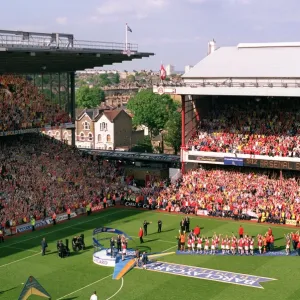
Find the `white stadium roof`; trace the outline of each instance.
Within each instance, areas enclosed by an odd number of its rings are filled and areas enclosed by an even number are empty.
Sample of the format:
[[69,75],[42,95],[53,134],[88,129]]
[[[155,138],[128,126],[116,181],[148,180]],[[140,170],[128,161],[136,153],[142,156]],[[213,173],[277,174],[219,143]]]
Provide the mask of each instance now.
[[197,64],[188,72],[183,75],[183,79],[225,78],[300,78],[300,42],[294,43],[280,43],[258,44],[240,44],[236,47],[220,47],[202,60]]

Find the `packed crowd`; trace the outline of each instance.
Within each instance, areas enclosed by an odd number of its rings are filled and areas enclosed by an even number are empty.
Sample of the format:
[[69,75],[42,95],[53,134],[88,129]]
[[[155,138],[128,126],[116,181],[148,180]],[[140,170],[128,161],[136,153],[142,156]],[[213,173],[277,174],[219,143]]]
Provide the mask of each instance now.
[[281,176],[275,172],[267,171],[249,170],[233,168],[200,168],[202,169],[192,170],[185,174],[181,180],[165,188],[160,190],[158,196],[153,196],[158,206],[170,210],[180,211],[186,213],[197,213],[198,210],[206,211],[208,215],[221,216],[244,216],[248,215],[257,217],[259,222],[285,223],[286,219],[296,220],[299,226],[300,216],[300,187],[299,180],[294,173],[285,173]]
[[225,99],[216,100],[212,108],[208,113],[209,117],[203,117],[197,130],[192,136],[188,143],[188,148],[197,151],[250,154],[253,155],[263,155],[285,157],[300,157],[300,102],[298,98],[291,101],[285,100],[263,99],[258,102],[255,99],[246,101],[239,99],[223,100]]
[[58,141],[39,134],[24,134],[24,135],[4,137],[0,138],[0,225],[5,226],[13,226],[28,222],[32,216],[37,220],[50,216],[54,213],[58,214],[64,212],[69,208],[73,210],[84,207],[88,204],[97,205],[105,198],[108,200],[120,196],[121,186],[123,178],[123,170],[116,165],[105,161],[100,162],[92,156],[88,156],[82,152]]
[[0,131],[12,131],[31,128],[40,128],[46,125],[50,125],[52,126],[70,122],[69,115],[60,108],[59,105],[52,103],[45,98],[44,94],[40,92],[38,88],[34,86],[28,78],[24,77],[19,77],[11,75],[6,75],[4,76],[0,76]]

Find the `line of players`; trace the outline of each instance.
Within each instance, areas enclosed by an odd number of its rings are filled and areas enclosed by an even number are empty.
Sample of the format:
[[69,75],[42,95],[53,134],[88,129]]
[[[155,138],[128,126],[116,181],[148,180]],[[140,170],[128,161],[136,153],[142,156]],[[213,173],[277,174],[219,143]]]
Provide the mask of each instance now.
[[[268,251],[274,251],[274,236],[270,227],[268,231],[265,235],[257,235],[256,242],[254,236],[244,235],[240,235],[239,239],[233,233],[232,236],[222,236],[221,234],[217,235],[215,232],[213,236],[210,240],[208,237],[197,235],[192,230],[189,234],[187,239],[187,248],[186,246],[186,238],[185,233],[180,231],[179,239],[180,243],[180,246],[178,250],[184,251],[187,249],[188,252],[191,252],[203,254],[210,254],[214,255],[219,252],[219,248],[223,255],[228,254],[237,255],[235,254],[244,255],[254,255],[255,245],[256,244],[260,254],[265,253]],[[286,255],[289,255],[291,251],[291,242],[293,246],[293,249],[298,251],[298,255],[300,255],[300,239],[299,232],[298,232],[285,235],[286,241],[286,248],[285,246]]]

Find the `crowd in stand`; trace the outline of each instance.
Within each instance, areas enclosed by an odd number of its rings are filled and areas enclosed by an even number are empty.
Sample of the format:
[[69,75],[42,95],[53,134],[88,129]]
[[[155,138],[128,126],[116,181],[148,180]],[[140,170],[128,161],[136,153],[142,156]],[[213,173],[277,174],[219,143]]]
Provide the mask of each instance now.
[[186,213],[195,213],[199,210],[206,211],[209,215],[226,217],[227,216],[237,217],[248,216],[256,216],[259,222],[285,223],[286,219],[296,220],[299,225],[300,215],[300,190],[299,179],[295,177],[295,174],[288,174],[279,177],[275,172],[254,170],[236,169],[208,168],[210,169],[199,169],[191,171],[184,175],[181,181],[172,184],[168,187],[161,190],[158,196],[153,196],[160,207],[170,210],[180,211]]
[[300,103],[299,99],[289,100],[262,99],[258,102],[254,99],[246,101],[243,99],[220,100],[216,99],[214,104],[209,111],[206,116],[202,116],[200,124],[197,130],[192,136],[188,144],[188,148],[198,151],[249,154],[256,155],[263,155],[285,157],[300,157]]
[[97,159],[58,141],[39,134],[24,134],[24,135],[4,137],[0,138],[0,225],[16,225],[29,222],[32,215],[37,220],[50,216],[54,213],[58,214],[64,212],[69,208],[73,211],[77,208],[84,207],[88,203],[96,205],[105,198],[110,199],[119,195],[121,183],[123,176],[122,169],[112,163],[104,162],[100,163]]
[[25,77],[19,77],[11,75],[6,75],[4,76],[0,76],[0,131],[12,131],[31,128],[40,128],[46,125],[59,125],[63,123],[71,122],[67,113],[60,109],[58,105],[47,100],[42,92],[40,92],[38,88],[32,84],[30,79]]

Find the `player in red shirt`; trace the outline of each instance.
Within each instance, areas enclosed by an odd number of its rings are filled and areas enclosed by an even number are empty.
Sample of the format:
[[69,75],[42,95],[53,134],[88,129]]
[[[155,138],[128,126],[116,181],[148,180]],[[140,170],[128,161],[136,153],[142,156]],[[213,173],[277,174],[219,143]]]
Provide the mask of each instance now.
[[243,229],[242,225],[240,225],[238,233],[240,238],[243,238],[244,234],[244,227]]
[[272,230],[269,226],[268,232],[267,232],[270,237],[272,234]]
[[189,237],[187,245],[188,247],[188,252],[191,252],[192,243],[192,239],[190,238]]
[[244,242],[243,238],[240,238],[238,241],[238,253],[241,255],[245,254],[244,253]]
[[226,241],[224,237],[221,242],[221,247],[222,253],[224,256],[226,249],[225,251],[226,245]]
[[196,238],[194,234],[193,233],[191,240],[192,244],[191,242],[192,250],[194,253],[195,251],[195,244]]
[[215,238],[212,238],[211,243],[211,254],[214,255],[215,255],[216,251],[216,242]]
[[254,239],[252,236],[250,239],[250,253],[253,257],[254,253]]
[[197,225],[194,230],[194,233],[196,237],[199,237],[200,235],[201,230],[199,226],[200,225]]
[[122,261],[126,260],[125,259],[127,247],[126,242],[123,242],[122,245]]
[[231,245],[230,240],[226,235],[226,247],[225,245],[226,249],[226,253],[229,254],[230,252],[230,243]]
[[262,254],[262,250],[263,244],[262,236],[260,235],[258,235],[258,245],[259,253]]
[[235,237],[233,237],[231,243],[231,251],[233,255],[236,255],[237,245],[237,241]]
[[144,232],[142,228],[143,227],[140,227],[139,232],[140,243],[144,243],[143,238]]
[[209,239],[207,238],[205,239],[204,254],[208,254],[209,248]]
[[298,239],[297,248],[298,256],[300,256],[300,236]]
[[198,237],[197,240],[197,253],[200,253],[201,255],[202,251],[202,243],[203,239],[200,237]]
[[249,255],[249,253],[250,241],[248,236],[246,236],[244,240],[244,244],[245,254],[248,255]]

